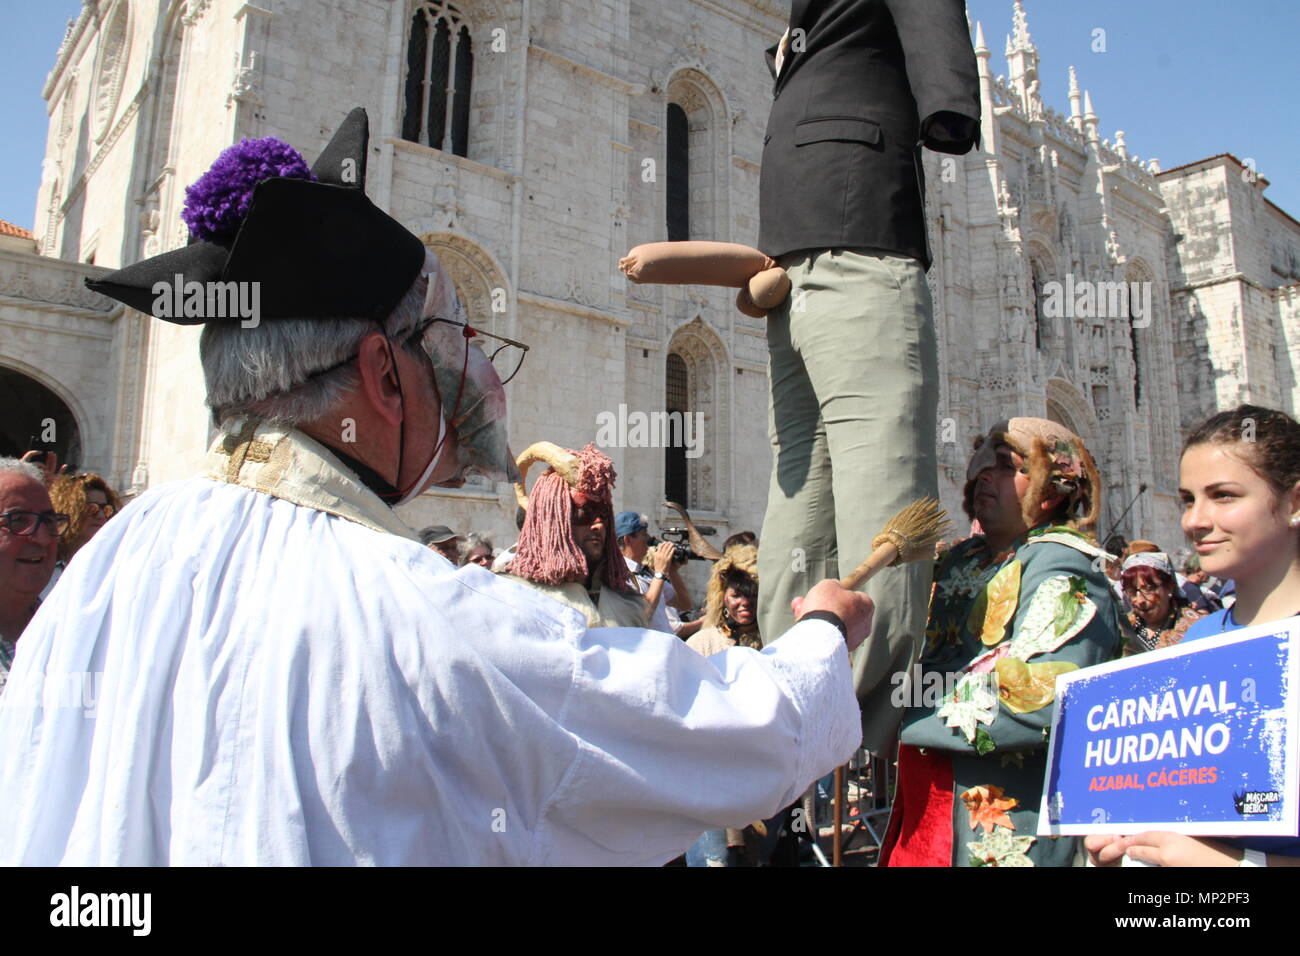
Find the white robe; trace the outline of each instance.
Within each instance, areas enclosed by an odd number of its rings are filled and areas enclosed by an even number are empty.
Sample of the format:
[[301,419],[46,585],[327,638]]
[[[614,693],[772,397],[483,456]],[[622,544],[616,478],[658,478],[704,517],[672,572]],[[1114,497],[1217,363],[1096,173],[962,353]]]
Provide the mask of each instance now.
[[662,864],[682,852],[707,828],[743,826],[793,802],[811,781],[848,759],[861,738],[844,640],[827,622],[805,621],[764,652],[736,648],[705,660],[671,634],[637,629],[586,629],[572,610],[474,565],[458,569],[411,540],[237,485],[197,478],[149,490],[104,527],[80,554],[20,640],[0,718],[0,862],[19,864]]

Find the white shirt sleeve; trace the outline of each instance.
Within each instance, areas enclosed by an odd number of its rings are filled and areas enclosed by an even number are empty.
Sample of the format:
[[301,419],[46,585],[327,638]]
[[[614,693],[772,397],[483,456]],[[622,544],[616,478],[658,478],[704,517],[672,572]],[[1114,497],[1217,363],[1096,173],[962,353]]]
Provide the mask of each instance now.
[[845,643],[837,628],[821,620],[797,624],[783,639],[761,652],[737,647],[705,659],[673,636],[632,629],[592,629],[582,637],[574,687],[560,722],[578,739],[578,754],[543,809],[536,847],[538,863],[579,860],[592,864],[664,863],[681,853],[707,828],[748,825],[794,803],[811,782],[848,760],[861,741],[860,720]]

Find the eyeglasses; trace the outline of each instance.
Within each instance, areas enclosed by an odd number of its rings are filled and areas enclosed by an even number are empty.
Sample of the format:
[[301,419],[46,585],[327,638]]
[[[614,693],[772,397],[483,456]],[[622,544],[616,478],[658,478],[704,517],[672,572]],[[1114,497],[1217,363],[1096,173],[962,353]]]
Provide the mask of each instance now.
[[1131,598],[1139,595],[1148,597],[1153,596],[1157,596],[1164,590],[1159,586],[1142,586],[1137,588],[1127,587],[1123,589],[1125,594]]
[[[481,335],[504,343],[488,356],[503,386],[513,379],[518,373],[530,347],[523,343],[487,332],[465,323],[438,317],[431,317],[420,321],[402,341],[410,347],[416,347],[431,324],[438,322],[453,325],[463,330],[467,350],[470,339]],[[360,353],[355,353],[327,367],[311,373],[307,378],[314,378],[326,375],[354,361]]]
[[86,506],[87,515],[92,517],[98,514],[102,513],[106,519],[112,517],[116,512],[115,507],[111,504],[100,504],[92,502],[88,502]]
[[417,333],[421,335],[428,324],[434,322],[449,324],[463,329],[468,346],[469,339],[480,335],[503,343],[490,353],[489,358],[497,372],[503,386],[511,381],[518,373],[522,366],[525,357],[530,347],[526,344],[473,327],[466,323],[438,317],[434,317],[421,324]]
[[34,534],[38,525],[43,523],[54,536],[61,537],[66,531],[70,522],[68,515],[51,512],[42,514],[23,510],[15,510],[0,515],[0,519],[11,533],[21,536],[30,536]]

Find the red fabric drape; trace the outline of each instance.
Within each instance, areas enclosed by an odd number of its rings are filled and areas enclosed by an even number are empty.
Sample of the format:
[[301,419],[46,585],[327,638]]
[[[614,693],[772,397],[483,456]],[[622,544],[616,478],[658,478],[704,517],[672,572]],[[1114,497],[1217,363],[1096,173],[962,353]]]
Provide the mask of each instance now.
[[901,744],[899,748],[897,790],[888,828],[878,866],[951,866],[953,847],[953,770],[949,758]]

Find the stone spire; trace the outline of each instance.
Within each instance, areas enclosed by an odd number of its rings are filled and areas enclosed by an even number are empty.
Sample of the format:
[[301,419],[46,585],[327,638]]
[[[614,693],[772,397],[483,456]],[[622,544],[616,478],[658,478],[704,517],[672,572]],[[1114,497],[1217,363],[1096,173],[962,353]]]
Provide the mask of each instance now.
[[982,148],[989,153],[996,154],[998,150],[997,120],[994,108],[992,85],[992,76],[989,64],[991,53],[986,43],[981,23],[977,21],[975,25],[975,46],[974,51],[977,61],[981,106],[981,130]]
[[1027,21],[1021,0],[1015,0],[1013,15],[1013,32],[1007,39],[1008,83],[1019,95],[1025,113],[1031,117],[1039,116],[1042,112],[1042,103],[1038,75],[1039,57],[1030,37]]
[[1094,111],[1089,91],[1085,90],[1083,96],[1084,109],[1083,122],[1085,129],[1085,133],[1090,141],[1097,141],[1099,138],[1098,127],[1098,118]]
[[1013,38],[1016,50],[1020,50],[1036,52],[1031,40],[1026,17],[1023,6],[1022,0],[1014,0],[1013,21]]
[[1083,126],[1083,115],[1081,105],[1081,93],[1078,83],[1075,68],[1072,64],[1069,68],[1069,82],[1068,93],[1070,105],[1070,121],[1073,128],[1077,131],[1082,132]]

